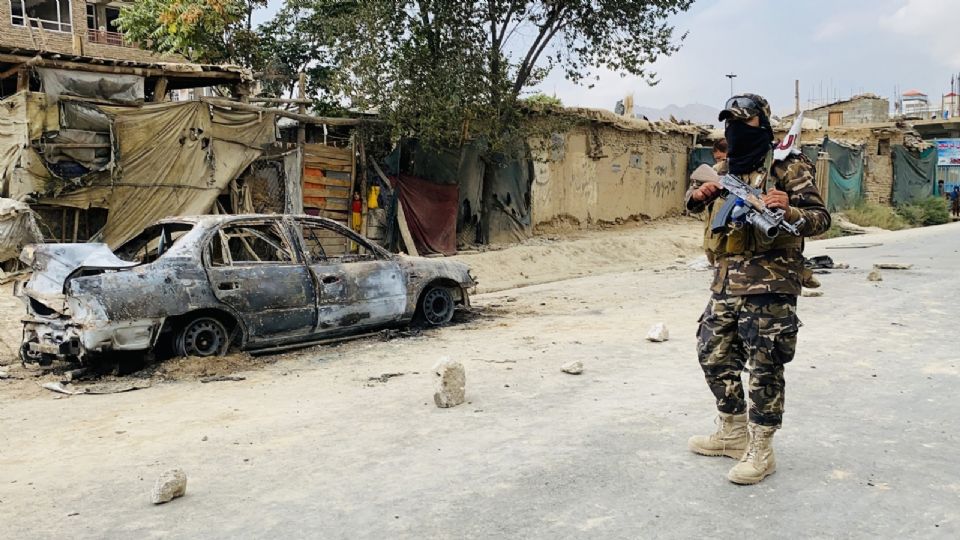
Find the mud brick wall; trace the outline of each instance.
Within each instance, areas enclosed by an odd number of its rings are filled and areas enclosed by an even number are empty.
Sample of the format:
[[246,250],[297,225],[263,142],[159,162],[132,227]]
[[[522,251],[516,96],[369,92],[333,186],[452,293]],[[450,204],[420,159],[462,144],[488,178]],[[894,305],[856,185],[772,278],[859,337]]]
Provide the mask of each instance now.
[[553,135],[551,140],[531,140],[535,163],[535,175],[532,191],[533,224],[542,224],[558,218],[571,219],[582,224],[598,222],[611,222],[636,216],[655,218],[681,213],[687,182],[687,162],[695,140],[693,134],[678,132],[626,131],[602,124],[591,124],[575,127],[565,133]]
[[[891,148],[895,145],[903,145],[905,133],[889,124],[890,128],[860,128],[852,127],[834,128],[803,132],[801,136],[802,144],[821,144],[826,135],[832,140],[850,144],[864,144],[865,165],[864,176],[864,199],[869,202],[892,205],[893,171]],[[777,136],[782,137],[784,133],[778,131]]]

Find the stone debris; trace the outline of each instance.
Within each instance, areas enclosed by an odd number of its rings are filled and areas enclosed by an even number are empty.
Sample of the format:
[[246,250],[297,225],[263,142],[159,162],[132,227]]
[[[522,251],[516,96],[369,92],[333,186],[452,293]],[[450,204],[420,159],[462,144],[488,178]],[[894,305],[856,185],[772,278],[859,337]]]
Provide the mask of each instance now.
[[463,365],[459,362],[447,358],[443,358],[434,366],[433,370],[436,376],[434,399],[436,406],[440,408],[447,408],[454,407],[461,404],[465,401],[465,371]]
[[664,323],[657,323],[649,330],[646,339],[652,342],[663,342],[669,340],[669,331]]
[[867,280],[873,282],[878,282],[883,280],[882,276],[879,270],[875,269],[868,274]]
[[912,268],[913,264],[893,263],[880,263],[874,264],[874,268],[877,269],[903,270],[907,270]]
[[186,490],[187,482],[187,477],[183,470],[179,469],[169,469],[161,474],[154,486],[151,496],[151,500],[153,504],[162,504],[184,495]]
[[821,297],[823,296],[823,292],[819,291],[813,291],[805,290],[801,293],[803,297]]
[[705,256],[701,256],[687,264],[687,268],[697,271],[706,271],[712,269],[713,267],[709,262]]
[[583,371],[583,363],[580,361],[572,361],[561,366],[561,371],[568,374],[577,375],[581,374]]

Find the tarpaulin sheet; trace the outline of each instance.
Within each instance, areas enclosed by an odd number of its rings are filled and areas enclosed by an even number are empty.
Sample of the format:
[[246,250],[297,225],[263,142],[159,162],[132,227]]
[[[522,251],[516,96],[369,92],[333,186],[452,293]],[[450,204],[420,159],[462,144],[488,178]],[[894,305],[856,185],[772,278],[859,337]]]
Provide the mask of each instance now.
[[107,132],[110,130],[110,118],[90,104],[80,102],[63,100],[60,102],[61,118],[60,122],[64,128],[90,131]]
[[29,142],[27,106],[22,94],[18,94],[0,102],[0,194],[9,193],[8,183],[12,172],[19,160],[21,154]]
[[57,100],[59,96],[69,96],[98,99],[127,104],[138,104],[144,102],[144,78],[136,75],[100,73],[44,68],[37,68],[43,89],[52,102]]
[[812,163],[816,164],[819,158],[820,149],[820,145],[810,144],[801,145],[801,153],[807,157]]
[[402,174],[393,178],[411,235],[418,251],[421,255],[438,253],[446,255],[456,254],[456,227],[458,196],[458,185],[433,183],[411,175]]
[[33,213],[27,204],[7,198],[0,198],[0,262],[4,262],[18,257],[23,247],[28,244],[42,242],[43,238],[36,224]]
[[[198,101],[150,104],[139,107],[97,106],[112,119],[117,157],[117,166],[110,186],[108,219],[99,239],[114,248],[133,237],[146,226],[163,217],[208,213],[220,192],[262,153],[260,149],[275,133],[274,116],[248,112],[227,111]],[[92,185],[69,193],[63,197],[77,208],[101,204],[105,185]]]
[[482,157],[487,150],[487,142],[477,140],[464,145],[461,149],[460,161],[458,171],[459,185],[458,234],[463,244],[474,244],[477,239],[477,231],[481,221],[483,186],[486,164]]
[[701,165],[706,164],[712,167],[716,162],[713,156],[713,151],[712,147],[698,146],[691,150],[688,162],[687,178]]
[[[530,202],[531,187],[533,175],[532,169],[533,165],[529,158],[512,157],[502,154],[495,154],[486,170],[484,192],[483,219],[484,228],[483,235],[484,241],[490,243],[509,243],[521,241],[532,236],[532,226]],[[530,155],[525,150],[522,155]]]
[[901,145],[893,145],[891,151],[893,162],[893,189],[892,200],[896,205],[910,203],[933,195],[936,182],[937,148],[932,146],[919,153],[912,152]]
[[864,169],[863,147],[853,147],[842,145],[825,138],[822,148],[828,153],[830,162],[828,195],[827,206],[830,212],[854,207],[862,199],[862,192]]

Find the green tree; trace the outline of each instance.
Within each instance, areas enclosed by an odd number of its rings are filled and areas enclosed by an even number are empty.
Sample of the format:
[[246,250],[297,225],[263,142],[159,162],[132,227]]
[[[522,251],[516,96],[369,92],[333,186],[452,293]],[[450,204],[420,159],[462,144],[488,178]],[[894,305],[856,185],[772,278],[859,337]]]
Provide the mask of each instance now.
[[118,27],[128,39],[148,49],[163,53],[175,53],[197,62],[232,62],[248,65],[257,47],[257,37],[252,30],[252,14],[254,10],[267,4],[267,0],[140,0],[123,7],[117,22]]
[[328,91],[332,74],[335,68],[330,52],[330,46],[335,39],[335,30],[329,21],[347,17],[357,7],[355,2],[303,0],[287,0],[272,20],[259,26],[256,30],[259,40],[255,57],[250,67],[261,74],[261,82],[264,93],[277,96],[286,95],[296,95],[299,73],[306,73],[306,89],[308,97],[314,100],[314,110],[328,112],[335,107],[336,97]]
[[654,84],[656,76],[647,69],[658,57],[676,52],[678,44],[667,18],[690,7],[692,0],[367,0],[341,18],[339,37],[336,43],[336,88],[358,107],[379,111],[403,133],[412,133],[441,144],[454,144],[466,133],[485,135],[493,142],[512,136],[518,125],[520,97],[557,68],[570,80],[587,85],[599,68],[639,76]]

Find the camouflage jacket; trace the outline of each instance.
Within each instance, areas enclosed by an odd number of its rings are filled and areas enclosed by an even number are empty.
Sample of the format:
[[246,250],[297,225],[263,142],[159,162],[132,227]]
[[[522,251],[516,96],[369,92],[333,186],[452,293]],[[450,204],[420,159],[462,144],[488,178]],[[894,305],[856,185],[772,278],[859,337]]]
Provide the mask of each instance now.
[[[756,294],[773,293],[800,295],[803,270],[803,244],[802,240],[786,247],[778,247],[776,239],[771,247],[765,247],[755,242],[748,242],[742,251],[717,254],[715,262],[715,275],[711,289],[715,292],[738,296]],[[800,229],[802,237],[816,236],[827,231],[831,223],[830,215],[815,185],[814,168],[811,162],[803,155],[793,155],[771,165],[770,178],[778,190],[788,192],[790,205],[787,215],[787,221],[796,222],[801,216],[805,220]],[[711,206],[720,204],[719,199],[705,203],[694,201],[691,196],[697,186],[691,186],[686,195],[686,207],[690,212],[699,213]],[[762,170],[752,175],[745,175],[744,179],[751,178],[755,184],[764,180]],[[726,173],[725,163],[716,169],[722,174]],[[708,219],[705,234],[710,236],[710,224]]]

